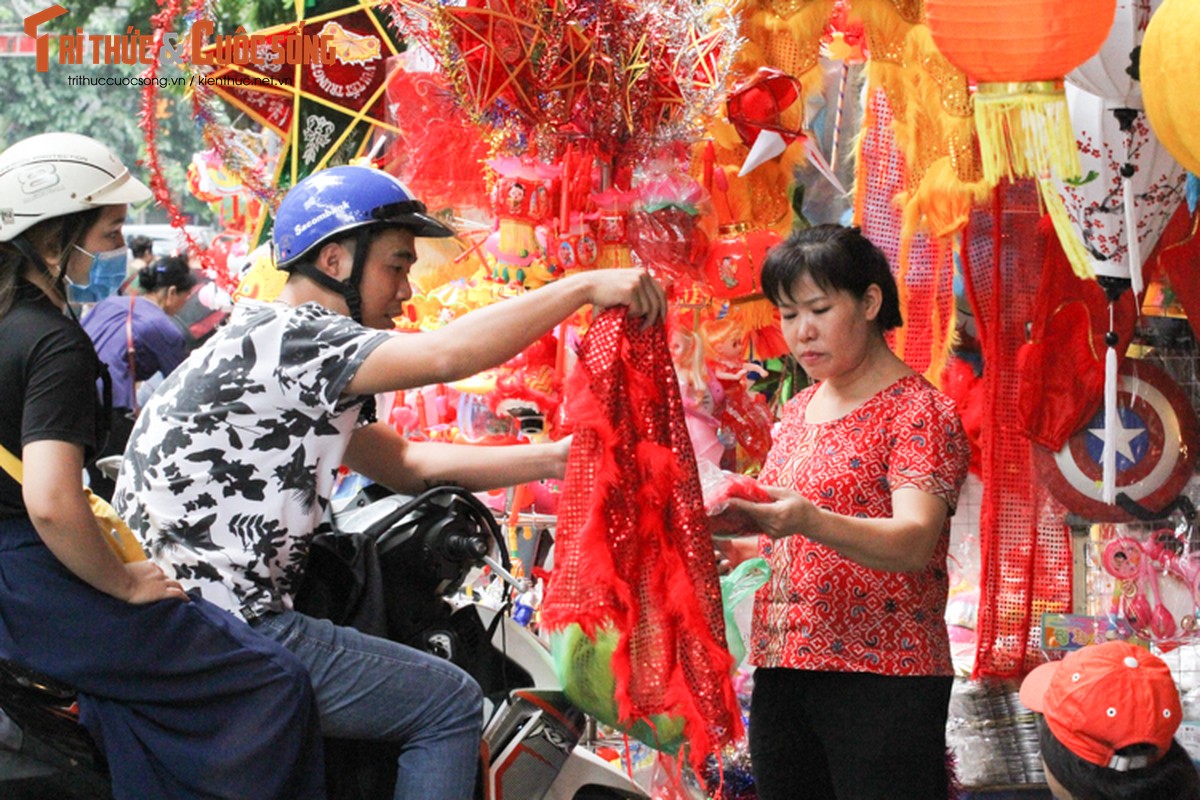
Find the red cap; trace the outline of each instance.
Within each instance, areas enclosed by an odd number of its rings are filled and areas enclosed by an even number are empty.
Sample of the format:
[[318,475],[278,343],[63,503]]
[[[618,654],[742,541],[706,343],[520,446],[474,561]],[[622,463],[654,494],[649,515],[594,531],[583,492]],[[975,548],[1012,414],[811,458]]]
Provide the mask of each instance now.
[[1115,755],[1116,751],[1135,744],[1148,743],[1157,747],[1159,758],[1168,750],[1182,717],[1178,691],[1169,669],[1164,662],[1144,649],[1122,642],[1115,641],[1081,648],[1061,660],[1040,665],[1026,677],[1020,689],[1020,699],[1029,708],[1044,715],[1049,728],[1057,740],[1078,757],[1089,763],[1122,771],[1147,766],[1152,760],[1138,760]]

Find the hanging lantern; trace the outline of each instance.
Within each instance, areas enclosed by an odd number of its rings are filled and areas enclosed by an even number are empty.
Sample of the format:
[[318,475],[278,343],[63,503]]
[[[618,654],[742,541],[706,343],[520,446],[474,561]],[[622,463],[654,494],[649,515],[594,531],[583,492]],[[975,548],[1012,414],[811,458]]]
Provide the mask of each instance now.
[[727,101],[727,116],[741,139],[751,149],[738,175],[744,176],[762,163],[783,153],[790,143],[803,135],[803,105],[796,102],[801,97],[802,87],[799,80],[776,69],[761,67],[754,76],[731,92]]
[[1058,188],[1077,235],[1088,251],[1097,277],[1121,279],[1139,295],[1142,289],[1139,252],[1152,252],[1164,227],[1184,199],[1184,172],[1176,160],[1167,152],[1137,109],[1113,108],[1107,100],[1069,84],[1066,92],[1084,175],[1083,179],[1060,182]]
[[1079,169],[1062,86],[1065,74],[1098,52],[1112,25],[1117,0],[926,0],[927,25],[941,53],[979,85],[975,98],[975,118],[981,147],[985,180],[994,185],[1004,178],[1045,176],[1052,169],[1063,177],[1077,176]]
[[561,276],[554,262],[546,260],[544,242],[538,241],[538,225],[552,218],[558,207],[561,167],[516,157],[497,157],[486,162],[496,174],[491,197],[492,210],[497,220],[497,230],[485,243],[484,248],[490,257],[493,279],[499,283],[519,284],[527,288],[536,288]]
[[[1114,312],[1111,306],[1131,286],[1135,296],[1142,292],[1140,252],[1152,250],[1168,220],[1183,201],[1184,183],[1182,168],[1160,145],[1141,114],[1133,108],[1111,109],[1108,100],[1068,84],[1066,92],[1085,178],[1061,183],[1058,188],[1077,236],[1087,250],[1099,283],[1103,287],[1110,302],[1110,327]],[[1111,328],[1106,337],[1104,401],[1105,425],[1103,430],[1102,495],[1109,504],[1115,500],[1117,470],[1117,405],[1118,335]]]
[[705,262],[704,271],[706,281],[713,297],[727,300],[751,296],[761,292],[759,278],[762,263],[768,250],[782,241],[782,236],[770,229],[749,230],[746,226],[734,224],[720,227],[719,238],[712,244]]
[[1140,64],[1145,111],[1152,128],[1168,151],[1189,171],[1195,174],[1200,173],[1200,105],[1196,101],[1196,88],[1200,83],[1200,62],[1195,51],[1200,40],[1200,4],[1192,0],[1164,0],[1151,19],[1143,39]]
[[931,35],[942,54],[978,84],[974,99],[974,114],[984,181],[994,186],[1003,179],[1032,178],[1038,180],[1039,192],[1072,267],[1082,277],[1091,277],[1091,268],[1086,251],[1072,234],[1070,221],[1051,181],[1052,176],[1067,180],[1079,177],[1080,168],[1063,89],[1065,75],[1097,53],[1112,27],[1117,0],[926,0],[926,16]]
[[1107,100],[1113,108],[1143,108],[1141,84],[1139,76],[1139,50],[1151,16],[1161,4],[1163,0],[1117,0],[1114,22],[1098,53],[1066,75],[1066,82]]
[[[1118,0],[1113,27],[1098,53],[1066,76],[1069,112],[1076,131],[1086,131],[1092,141],[1090,149],[1080,144],[1081,168],[1084,183],[1093,172],[1107,178],[1104,167],[1088,161],[1120,153],[1119,163],[1107,159],[1119,177],[1112,178],[1121,194],[1098,207],[1100,214],[1117,211],[1123,214],[1124,241],[1114,243],[1124,251],[1120,259],[1110,260],[1111,250],[1098,251],[1085,240],[1091,254],[1122,268],[1121,277],[1131,280],[1135,295],[1143,291],[1141,252],[1151,250],[1161,228],[1175,207],[1153,209],[1162,217],[1160,225],[1139,223],[1139,203],[1162,207],[1178,199],[1160,190],[1169,171],[1173,184],[1182,184],[1182,172],[1148,127],[1143,110],[1139,57],[1145,29],[1162,0]],[[1106,229],[1113,233],[1121,229],[1120,224],[1109,224]],[[1076,183],[1077,194],[1087,193],[1083,183]],[[1096,263],[1098,275],[1113,275]],[[1103,155],[1098,148],[1101,144],[1110,151]],[[1156,167],[1146,169],[1152,159]],[[1084,121],[1077,118],[1079,113],[1086,115]],[[1106,228],[1102,221],[1096,228]],[[1102,122],[1101,116],[1112,118]]]

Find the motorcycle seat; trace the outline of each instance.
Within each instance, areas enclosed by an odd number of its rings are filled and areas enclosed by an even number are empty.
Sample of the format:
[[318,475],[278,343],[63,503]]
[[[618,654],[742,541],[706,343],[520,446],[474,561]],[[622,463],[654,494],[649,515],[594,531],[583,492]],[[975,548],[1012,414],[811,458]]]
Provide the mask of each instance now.
[[4,682],[47,695],[57,700],[72,700],[76,694],[75,689],[66,684],[56,680],[34,670],[22,666],[8,660],[0,659],[0,673],[3,677]]

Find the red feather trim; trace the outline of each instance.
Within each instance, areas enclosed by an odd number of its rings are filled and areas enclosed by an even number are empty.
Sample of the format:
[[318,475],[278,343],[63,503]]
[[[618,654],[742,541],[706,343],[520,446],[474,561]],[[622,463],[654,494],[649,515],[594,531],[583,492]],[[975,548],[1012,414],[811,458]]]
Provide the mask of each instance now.
[[593,638],[599,629],[611,625],[620,636],[612,662],[619,716],[630,723],[661,714],[682,716],[693,762],[699,765],[708,755],[742,734],[740,710],[730,677],[733,661],[726,648],[720,590],[699,482],[676,378],[661,325],[643,330],[640,320],[628,320],[623,311],[612,310],[598,317],[581,345],[578,367],[566,381],[567,406],[575,429],[558,514],[555,567],[542,610],[542,626],[551,631],[578,624]]

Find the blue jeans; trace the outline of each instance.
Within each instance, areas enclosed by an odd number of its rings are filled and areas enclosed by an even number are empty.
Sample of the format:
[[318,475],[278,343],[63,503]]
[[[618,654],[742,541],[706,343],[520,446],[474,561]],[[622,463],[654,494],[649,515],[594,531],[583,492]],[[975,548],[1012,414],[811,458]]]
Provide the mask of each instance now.
[[318,707],[321,731],[326,736],[348,739],[389,741],[401,744],[394,798],[430,800],[465,800],[472,796],[481,743],[482,693],[474,678],[448,661],[385,639],[291,611],[263,616],[252,624],[255,630],[291,650],[309,671]]

